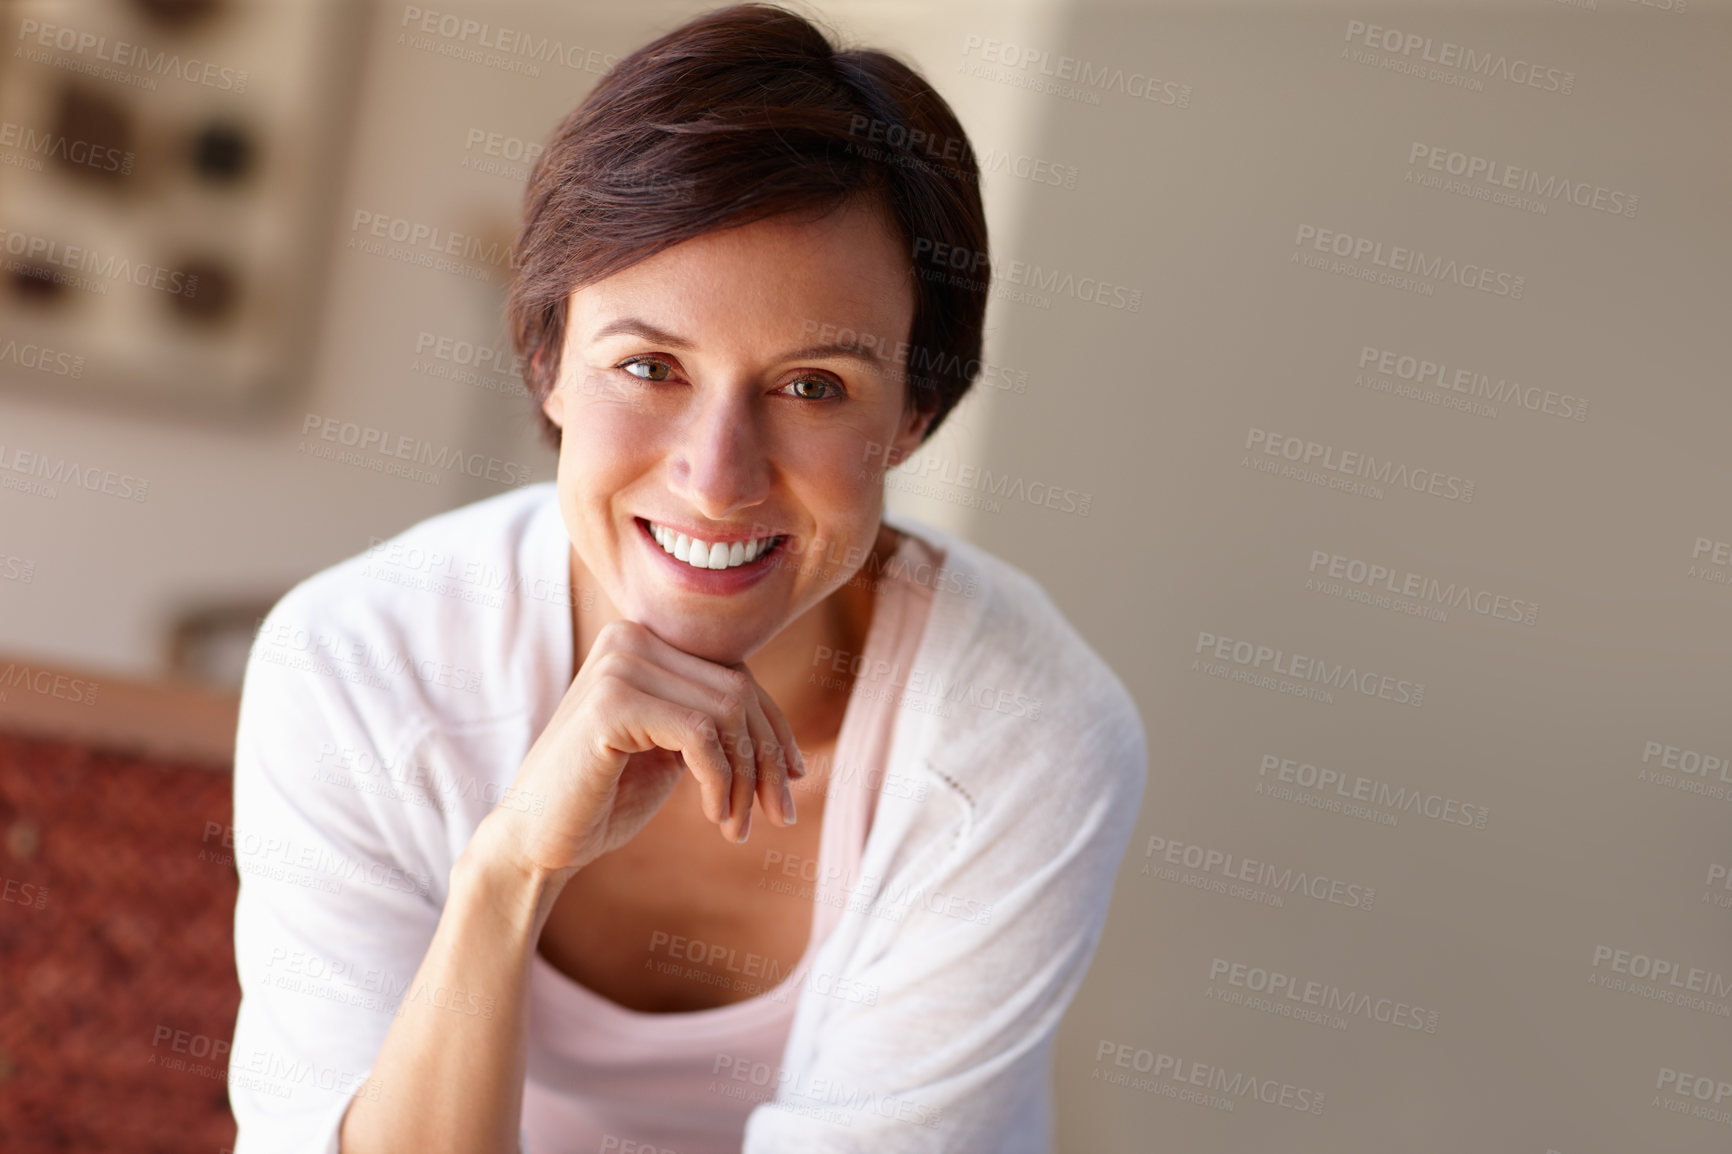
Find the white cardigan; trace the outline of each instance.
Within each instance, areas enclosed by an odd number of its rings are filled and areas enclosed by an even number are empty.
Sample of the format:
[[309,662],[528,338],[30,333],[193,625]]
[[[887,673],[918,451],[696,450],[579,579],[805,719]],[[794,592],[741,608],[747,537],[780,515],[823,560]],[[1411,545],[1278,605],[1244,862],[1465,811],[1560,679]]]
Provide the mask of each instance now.
[[[567,537],[550,482],[523,487],[426,520],[296,585],[261,623],[245,672],[235,764],[233,850],[241,881],[235,921],[235,954],[243,996],[229,1058],[229,1093],[239,1125],[236,1154],[336,1154],[339,1119],[369,1070],[438,923],[453,863],[491,808],[537,804],[509,787],[522,759],[563,695],[572,665]],[[855,894],[811,968],[877,991],[873,1004],[801,991],[773,1101],[755,1108],[745,1130],[743,1153],[975,1151],[1044,1154],[1051,1149],[1050,1058],[1055,1031],[1090,962],[1144,789],[1147,745],[1138,713],[1125,688],[1025,573],[948,533],[892,520],[946,552],[909,685],[920,697],[899,715],[886,770],[928,787],[880,791]],[[472,995],[455,1012],[483,1010]]]

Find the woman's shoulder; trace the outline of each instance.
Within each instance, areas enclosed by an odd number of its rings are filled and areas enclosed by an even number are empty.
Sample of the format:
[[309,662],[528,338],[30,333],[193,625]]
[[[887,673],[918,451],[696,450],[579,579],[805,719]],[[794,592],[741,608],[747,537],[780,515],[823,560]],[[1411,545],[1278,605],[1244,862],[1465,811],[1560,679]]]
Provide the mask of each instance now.
[[974,778],[985,792],[1015,792],[1017,769],[1065,761],[1067,774],[1099,775],[1098,785],[1138,793],[1146,771],[1146,738],[1138,707],[1120,678],[1068,619],[1036,579],[1011,562],[957,536],[911,520],[897,519],[894,526],[923,540],[942,553],[942,566],[934,570],[932,604],[926,637],[908,680],[925,719],[927,744],[936,747],[1014,750],[1018,756],[1004,763],[975,753],[945,772]]
[[[570,599],[566,543],[551,482],[519,488],[426,518],[389,538],[373,538],[365,549],[300,581],[274,605],[260,625],[249,660],[249,681],[256,666],[271,665],[316,675],[330,689],[479,718],[513,695],[508,681],[521,676],[523,639],[568,636]],[[554,619],[564,624],[567,635],[545,628]]]

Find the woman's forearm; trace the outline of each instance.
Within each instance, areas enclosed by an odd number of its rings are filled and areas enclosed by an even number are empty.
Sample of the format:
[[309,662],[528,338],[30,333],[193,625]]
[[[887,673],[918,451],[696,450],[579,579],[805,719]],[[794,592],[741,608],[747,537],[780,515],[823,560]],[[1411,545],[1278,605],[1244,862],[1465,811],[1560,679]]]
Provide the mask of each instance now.
[[745,668],[723,666],[679,651],[637,623],[621,620],[606,625],[513,779],[513,786],[546,801],[533,818],[514,809],[497,809],[481,821],[450,873],[450,891],[430,943],[380,1048],[367,1086],[349,1105],[341,1128],[340,1154],[516,1154],[527,1052],[526,1003],[534,951],[557,896],[577,870],[637,835],[688,772],[699,782],[705,816],[733,841],[744,840],[755,798],[781,823],[790,815],[781,797],[799,753],[786,719]]
[[401,1151],[428,1154],[516,1154],[526,1059],[525,1009],[532,956],[553,901],[566,879],[525,868],[509,850],[511,836],[495,815],[485,818],[452,870],[450,893],[429,948],[402,1001],[370,1074],[369,1086],[351,1102],[341,1128],[341,1154],[382,1154]]

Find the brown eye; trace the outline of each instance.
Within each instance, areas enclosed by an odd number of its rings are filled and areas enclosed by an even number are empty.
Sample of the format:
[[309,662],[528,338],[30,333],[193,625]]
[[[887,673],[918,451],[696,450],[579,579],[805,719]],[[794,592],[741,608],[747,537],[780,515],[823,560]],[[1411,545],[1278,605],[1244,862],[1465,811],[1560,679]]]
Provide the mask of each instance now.
[[799,399],[819,400],[826,399],[833,395],[840,395],[840,391],[834,383],[822,378],[801,378],[788,386]]
[[[663,381],[667,380],[671,371],[670,367],[664,362],[652,360],[639,360],[628,362],[622,366],[627,372],[643,380],[656,381]],[[652,370],[651,372],[639,373],[638,369]]]

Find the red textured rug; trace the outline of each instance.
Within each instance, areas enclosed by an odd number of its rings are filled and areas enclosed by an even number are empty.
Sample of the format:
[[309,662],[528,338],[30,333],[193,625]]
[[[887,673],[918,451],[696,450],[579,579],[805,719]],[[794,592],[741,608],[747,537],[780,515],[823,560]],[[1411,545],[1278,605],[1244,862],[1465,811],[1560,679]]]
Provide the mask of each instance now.
[[226,1097],[226,1054],[239,1002],[232,952],[232,923],[238,878],[221,834],[232,818],[229,769],[119,755],[54,741],[0,735],[0,1149],[10,1154],[56,1151],[224,1153],[236,1132]]

